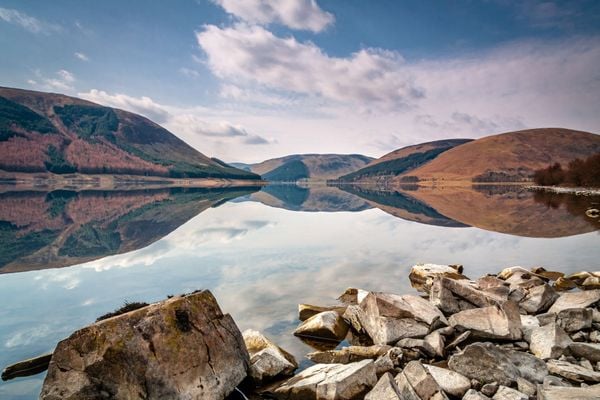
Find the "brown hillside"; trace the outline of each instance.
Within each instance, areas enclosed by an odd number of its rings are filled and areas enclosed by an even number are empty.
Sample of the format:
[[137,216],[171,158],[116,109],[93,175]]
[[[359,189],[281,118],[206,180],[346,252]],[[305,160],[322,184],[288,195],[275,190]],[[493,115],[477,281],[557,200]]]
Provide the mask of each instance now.
[[446,140],[441,140],[423,143],[404,147],[393,151],[371,162],[368,166],[370,166],[389,161],[396,159],[403,158],[415,153],[422,153],[442,147],[449,147],[469,141],[472,139],[448,139]]
[[530,179],[534,171],[556,162],[566,165],[570,161],[576,158],[583,158],[600,151],[600,135],[591,133],[560,128],[542,128],[507,133],[485,137],[456,147],[445,152],[430,162],[414,170],[410,171],[410,175],[415,175],[422,181],[442,180],[451,181],[521,181]]

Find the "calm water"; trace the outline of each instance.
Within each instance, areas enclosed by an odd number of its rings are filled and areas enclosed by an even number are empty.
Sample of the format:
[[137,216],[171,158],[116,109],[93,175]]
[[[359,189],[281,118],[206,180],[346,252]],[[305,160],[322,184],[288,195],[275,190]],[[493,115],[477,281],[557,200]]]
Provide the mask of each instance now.
[[[290,334],[297,325],[297,303],[331,304],[348,286],[402,293],[411,291],[407,277],[411,265],[421,262],[464,264],[467,276],[476,277],[511,265],[538,266],[566,271],[600,270],[600,222],[584,214],[589,207],[600,208],[600,199],[541,195],[504,187],[481,187],[474,189],[415,190],[411,186],[400,192],[355,188],[276,186],[260,190],[175,190],[22,192],[6,191],[0,194],[0,346],[0,367],[53,350],[57,342],[127,301],[158,301],[169,295],[205,288],[212,290],[224,311],[231,313],[240,329],[259,329],[300,359],[311,349]],[[39,375],[0,383],[0,399],[36,399],[45,375]]]

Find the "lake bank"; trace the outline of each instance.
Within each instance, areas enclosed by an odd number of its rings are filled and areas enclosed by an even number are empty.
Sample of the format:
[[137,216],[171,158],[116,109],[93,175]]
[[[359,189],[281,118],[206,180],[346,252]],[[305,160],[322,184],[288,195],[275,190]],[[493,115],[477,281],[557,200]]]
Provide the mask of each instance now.
[[573,187],[551,186],[545,186],[534,185],[530,186],[527,186],[526,189],[532,191],[541,191],[560,194],[570,194],[580,196],[600,196],[600,188],[593,188]]

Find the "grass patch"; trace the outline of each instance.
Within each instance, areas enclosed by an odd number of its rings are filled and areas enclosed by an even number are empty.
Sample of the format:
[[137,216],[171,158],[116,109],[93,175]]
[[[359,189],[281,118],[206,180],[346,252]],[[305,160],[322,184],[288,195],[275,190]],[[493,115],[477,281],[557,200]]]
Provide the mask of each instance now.
[[117,309],[113,311],[100,316],[96,319],[96,323],[97,322],[120,315],[148,306],[150,304],[143,302],[133,302],[125,301],[124,305]]

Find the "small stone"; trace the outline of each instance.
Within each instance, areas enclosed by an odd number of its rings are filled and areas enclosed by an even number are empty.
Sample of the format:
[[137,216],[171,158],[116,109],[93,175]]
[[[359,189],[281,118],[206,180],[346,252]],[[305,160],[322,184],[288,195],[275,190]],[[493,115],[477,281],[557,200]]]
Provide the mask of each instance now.
[[494,306],[462,311],[453,315],[449,319],[449,323],[456,328],[464,330],[470,330],[474,336],[482,338],[519,340],[522,337],[521,320],[518,307],[513,301],[508,301],[500,306]]
[[490,398],[480,393],[473,389],[471,389],[463,396],[462,400],[489,400]]
[[470,380],[466,377],[456,372],[451,370],[430,365],[423,365],[442,389],[446,393],[452,396],[461,397],[471,388]]
[[354,288],[348,288],[342,295],[337,298],[342,303],[348,305],[358,305],[365,298],[368,293],[368,291],[362,289]]
[[587,342],[588,340],[589,334],[586,332],[582,331],[578,331],[570,335],[571,339],[575,342]]
[[452,350],[465,341],[471,336],[471,332],[469,331],[465,331],[454,339],[454,340],[445,347],[445,350],[448,351]]
[[279,347],[259,332],[250,329],[243,332],[242,336],[250,357],[249,375],[258,383],[276,378],[274,377],[292,375],[294,371],[298,366],[294,356]]
[[395,346],[408,349],[416,349],[420,351],[424,354],[429,357],[435,357],[435,351],[426,341],[422,339],[404,338],[397,342]]
[[591,371],[581,366],[564,361],[556,360],[549,360],[547,363],[548,371],[553,374],[559,375],[572,381],[579,382],[600,382],[600,372]]
[[378,377],[379,376],[396,368],[399,367],[403,359],[404,354],[401,348],[394,347],[389,349],[389,351],[377,358],[375,362],[376,373]]
[[564,291],[573,289],[577,287],[577,285],[572,281],[564,277],[559,277],[554,283],[554,288],[559,291]]
[[571,387],[572,385],[567,381],[562,378],[561,378],[557,376],[549,375],[544,378],[542,387],[543,386],[545,388],[553,386],[566,387]]
[[553,313],[557,313],[561,311],[566,309],[577,308],[586,308],[600,300],[600,288],[595,290],[591,290],[585,291],[564,293],[557,299],[549,310],[549,312]]
[[538,326],[542,326],[547,325],[547,324],[556,322],[556,314],[554,313],[542,313],[544,314],[539,314],[534,317],[538,320]]
[[445,353],[444,348],[445,345],[443,336],[438,331],[434,331],[428,335],[424,338],[425,343],[433,350],[433,356],[436,357],[443,358]]
[[340,314],[335,311],[327,311],[315,315],[305,321],[294,331],[294,335],[301,337],[323,340],[340,341],[344,339],[348,331],[349,327]]
[[581,366],[589,370],[591,370],[593,371],[594,369],[591,363],[586,359],[584,359],[579,362],[579,363]]
[[500,386],[495,394],[492,399],[495,400],[529,400],[529,397],[525,394],[517,390],[510,388],[506,386]]
[[518,378],[517,381],[517,386],[518,390],[526,395],[531,397],[536,395],[537,390],[537,386],[534,384],[523,378]]
[[600,341],[600,331],[594,330],[590,332],[589,337],[589,341],[590,341],[594,343],[599,343]]
[[574,332],[579,331],[583,329],[587,329],[591,328],[592,324],[592,309],[588,308],[572,308],[570,309],[564,309],[558,312],[556,322],[567,332]]
[[372,390],[365,396],[364,400],[403,400],[400,396],[400,392],[396,383],[393,377],[390,373],[385,373],[379,380]]
[[580,358],[584,358],[588,360],[593,363],[600,362],[600,344],[582,343],[571,343],[568,347],[571,353],[576,357]]
[[482,386],[481,388],[481,392],[485,395],[490,397],[494,395],[497,391],[499,386],[497,382],[491,382],[493,383],[488,383]]
[[569,336],[565,333],[563,329],[554,323],[552,323],[533,330],[530,337],[530,351],[536,356],[542,359],[555,359],[560,357],[572,341]]

